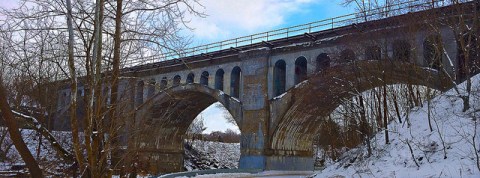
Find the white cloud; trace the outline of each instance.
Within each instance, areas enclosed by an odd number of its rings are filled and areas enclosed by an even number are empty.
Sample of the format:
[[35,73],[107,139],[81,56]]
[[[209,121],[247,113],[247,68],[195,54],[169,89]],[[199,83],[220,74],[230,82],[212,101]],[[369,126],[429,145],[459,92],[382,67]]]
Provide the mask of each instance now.
[[0,8],[1,7],[8,9],[14,8],[18,6],[18,0],[1,0],[0,4]]
[[204,11],[208,16],[205,18],[194,17],[189,25],[191,27],[195,29],[193,32],[196,38],[211,40],[216,40],[240,36],[241,35],[248,34],[270,29],[276,26],[283,24],[286,17],[293,13],[301,12],[302,5],[303,6],[313,2],[313,0],[240,0],[201,0],[200,3],[205,7]]

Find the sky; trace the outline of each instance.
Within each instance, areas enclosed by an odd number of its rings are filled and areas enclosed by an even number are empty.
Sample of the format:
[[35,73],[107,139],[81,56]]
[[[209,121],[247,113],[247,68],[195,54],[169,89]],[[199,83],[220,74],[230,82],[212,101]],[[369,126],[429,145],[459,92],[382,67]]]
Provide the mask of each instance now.
[[[187,25],[194,30],[190,32],[193,36],[194,46],[204,44],[221,41],[262,32],[308,23],[347,14],[354,13],[354,7],[345,7],[340,4],[341,0],[201,0],[200,2],[205,7],[200,7],[207,15],[205,18],[191,17],[191,22]],[[238,127],[226,122],[221,111],[218,107],[209,107],[201,113],[204,123],[207,128],[204,133],[209,133],[213,131],[224,131],[229,128],[238,132]]]
[[253,34],[307,23],[346,14],[353,12],[353,8],[349,7],[344,7],[340,5],[341,0],[199,0],[203,7],[196,7],[200,11],[208,15],[204,18],[198,17],[188,17],[192,21],[187,25],[195,30],[190,33],[193,35],[194,45],[205,44]]
[[[193,46],[211,43],[273,30],[307,23],[352,13],[355,8],[340,5],[341,0],[199,0],[201,6],[197,5],[195,7],[197,10],[207,15],[204,18],[200,17],[188,16],[189,23],[186,25],[194,30],[187,30],[182,33],[192,37]],[[224,118],[222,111],[217,107],[211,106],[201,113],[206,127],[205,133],[209,133],[213,131],[224,131],[229,128],[238,132],[238,127],[227,122]],[[17,0],[0,0],[0,7],[9,8],[15,7]]]

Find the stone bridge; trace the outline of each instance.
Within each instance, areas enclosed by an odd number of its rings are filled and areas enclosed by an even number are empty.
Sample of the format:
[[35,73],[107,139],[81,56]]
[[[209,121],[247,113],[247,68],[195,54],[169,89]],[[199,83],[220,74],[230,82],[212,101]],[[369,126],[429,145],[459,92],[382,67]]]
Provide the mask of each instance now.
[[[123,91],[131,101],[135,115],[135,120],[127,130],[140,130],[135,144],[139,149],[139,159],[144,161],[152,173],[181,171],[183,164],[183,141],[188,127],[199,113],[215,102],[220,102],[232,115],[241,131],[241,155],[239,167],[244,168],[275,170],[313,170],[314,162],[312,141],[318,130],[322,119],[338,107],[342,99],[351,97],[361,92],[381,86],[399,83],[421,85],[444,91],[453,85],[452,80],[461,77],[462,60],[455,34],[450,27],[441,25],[434,30],[425,27],[430,22],[424,11],[400,16],[290,37],[266,42],[167,61],[123,69],[124,78],[120,83]],[[412,18],[420,19],[424,15],[424,23],[411,23]],[[444,7],[440,12],[449,12]],[[68,92],[68,88],[59,92]]]

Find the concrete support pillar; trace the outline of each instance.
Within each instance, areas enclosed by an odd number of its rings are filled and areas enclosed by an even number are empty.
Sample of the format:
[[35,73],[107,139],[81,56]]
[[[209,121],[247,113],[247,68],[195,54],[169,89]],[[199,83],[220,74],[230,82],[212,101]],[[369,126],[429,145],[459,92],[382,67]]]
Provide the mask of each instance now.
[[265,169],[266,162],[265,149],[268,142],[268,138],[269,109],[267,92],[268,90],[268,82],[267,78],[268,72],[268,60],[270,53],[270,49],[258,49],[260,50],[251,51],[239,54],[243,62],[242,65],[243,82],[241,87],[243,92],[241,97],[243,98],[243,117],[241,125],[242,136],[241,141],[241,154],[239,168],[244,169]]
[[180,129],[170,128],[162,128],[162,131],[152,131],[152,129],[144,134],[137,138],[138,157],[139,163],[138,167],[151,173],[157,174],[164,173],[178,172],[183,171],[183,156],[184,152],[183,143],[183,139],[181,134],[175,134]]

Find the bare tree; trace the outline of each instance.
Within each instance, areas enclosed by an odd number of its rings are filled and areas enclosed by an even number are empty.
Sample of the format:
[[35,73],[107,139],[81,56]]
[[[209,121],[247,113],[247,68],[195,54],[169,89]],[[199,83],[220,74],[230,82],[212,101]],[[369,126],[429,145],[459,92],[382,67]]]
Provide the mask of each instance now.
[[[2,40],[9,40],[5,45],[5,55],[10,55],[2,60],[2,66],[9,66],[3,69],[2,73],[13,73],[21,78],[27,76],[36,82],[34,86],[40,88],[34,97],[27,92],[17,93],[18,99],[28,95],[31,102],[30,106],[50,109],[38,113],[46,113],[45,119],[56,115],[69,115],[73,137],[73,145],[77,164],[80,173],[94,177],[100,177],[123,165],[116,163],[108,164],[109,154],[122,155],[115,151],[124,146],[119,139],[124,130],[126,120],[131,116],[122,105],[121,96],[118,90],[121,77],[120,68],[144,63],[146,58],[158,61],[157,57],[171,50],[178,50],[188,45],[188,38],[181,35],[180,31],[185,25],[186,14],[202,15],[193,8],[199,4],[196,0],[138,1],[133,0],[105,1],[101,0],[93,1],[84,1],[38,0],[20,0],[19,8],[12,10],[2,9],[0,13],[5,17],[0,20]],[[57,92],[58,87],[65,87],[70,83],[69,90],[62,98],[69,100],[60,107],[47,96]],[[12,78],[4,77],[9,83]],[[40,64],[35,60],[40,57]],[[42,101],[40,95],[47,99]],[[82,133],[84,142],[80,141]],[[38,39],[37,43],[31,42]],[[83,112],[76,113],[80,110],[87,112]],[[70,108],[70,110],[59,109]],[[54,83],[56,88],[52,87]]]
[[16,123],[15,118],[11,110],[7,100],[7,94],[3,85],[3,80],[0,75],[0,107],[2,116],[9,131],[10,137],[14,144],[17,150],[26,164],[29,170],[32,177],[43,177],[43,173],[38,164],[31,153],[23,140],[20,132]]

